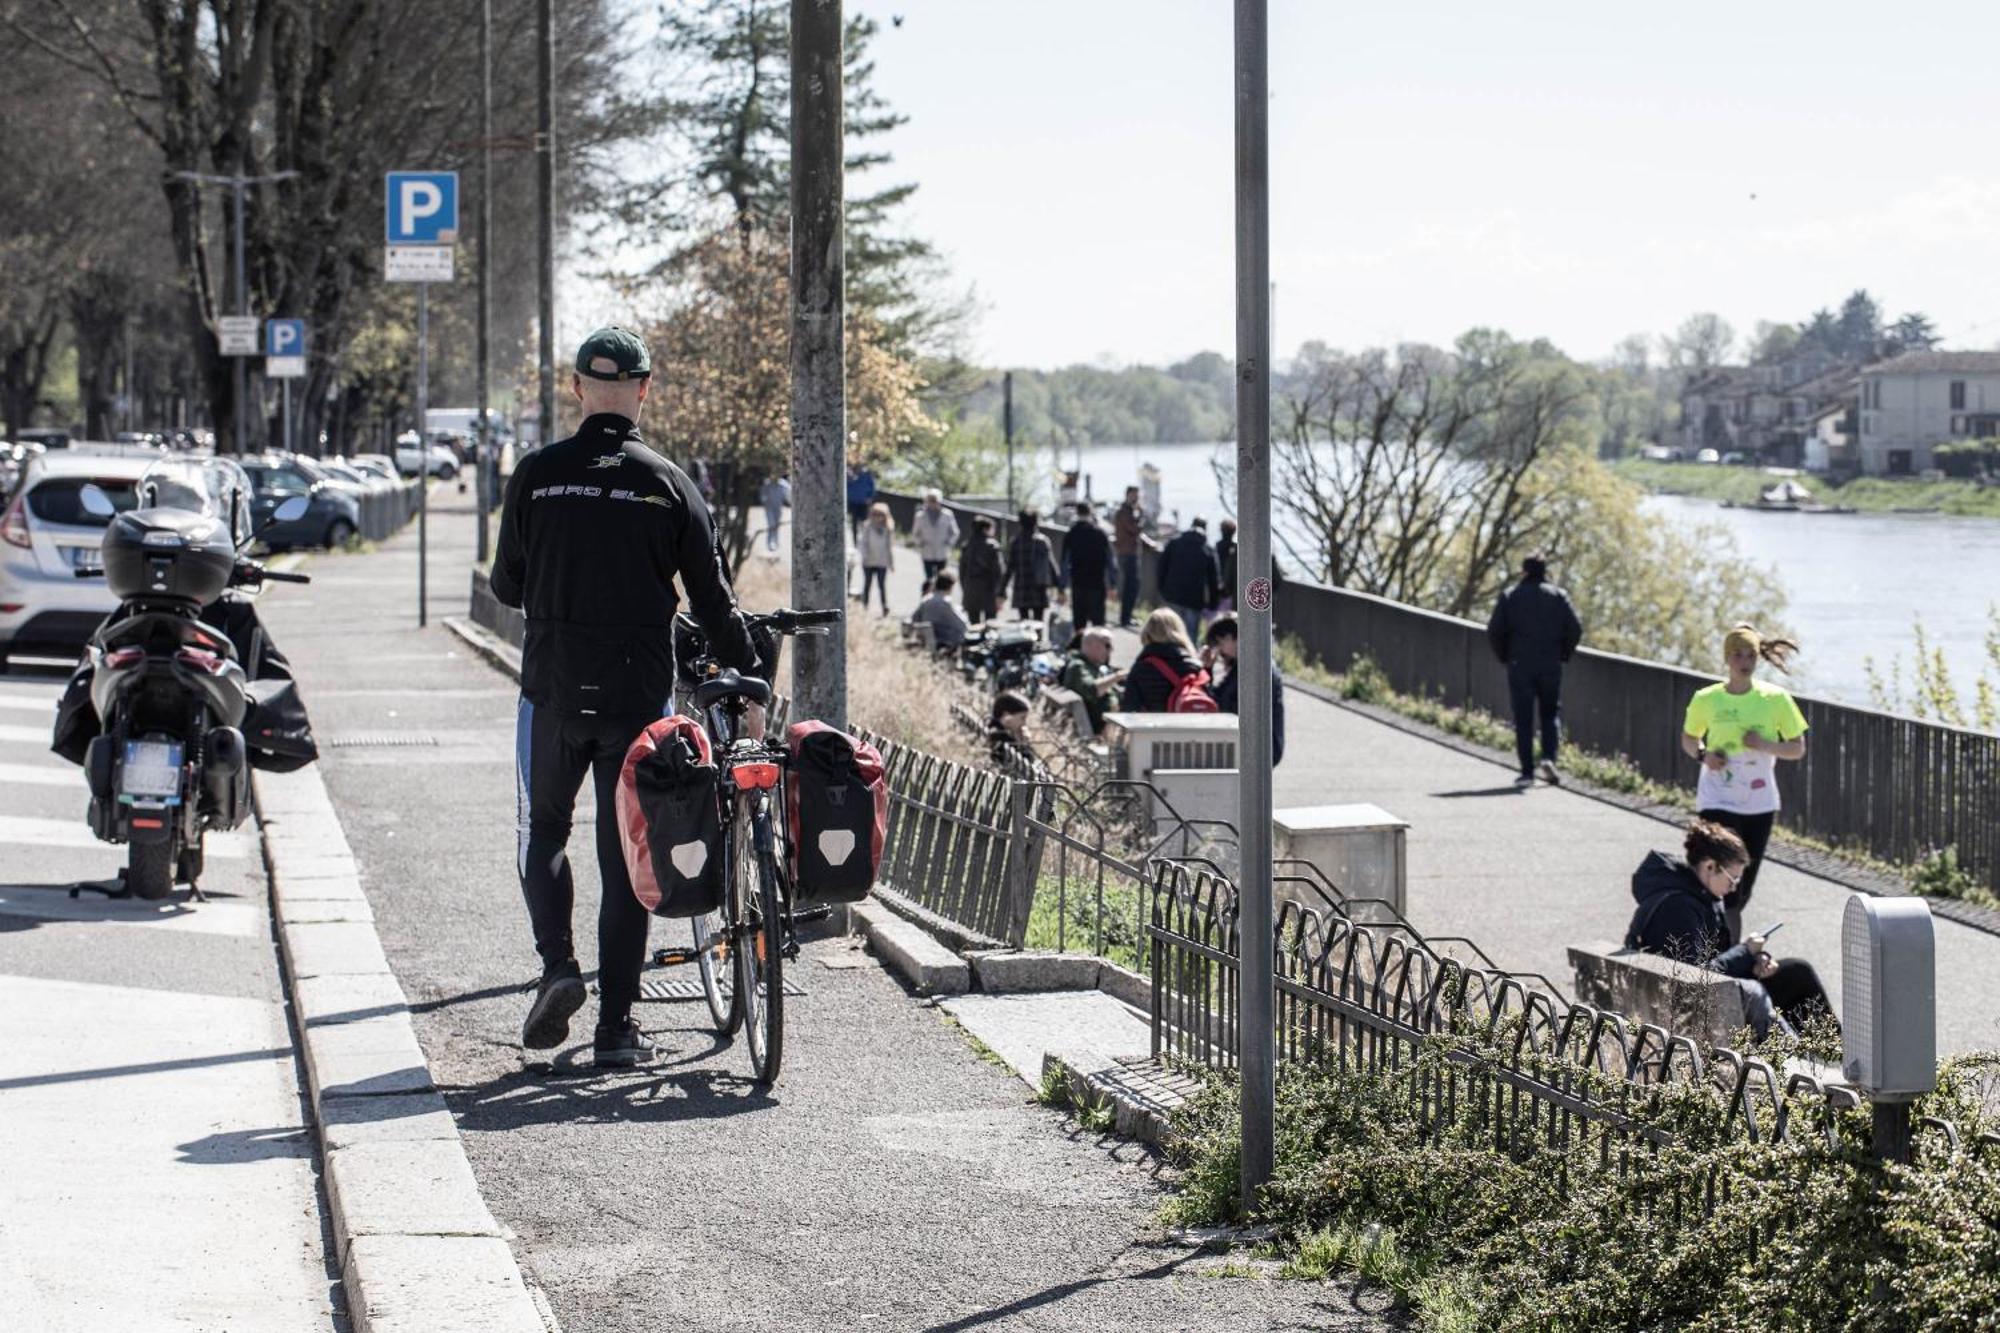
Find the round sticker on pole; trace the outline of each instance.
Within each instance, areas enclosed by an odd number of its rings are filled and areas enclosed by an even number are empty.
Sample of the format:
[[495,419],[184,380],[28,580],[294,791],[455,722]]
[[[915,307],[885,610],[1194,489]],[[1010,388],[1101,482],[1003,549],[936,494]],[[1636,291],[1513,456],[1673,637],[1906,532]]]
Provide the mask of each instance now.
[[1260,577],[1250,581],[1245,588],[1244,599],[1245,605],[1250,609],[1261,613],[1269,610],[1272,602],[1272,585],[1269,579]]

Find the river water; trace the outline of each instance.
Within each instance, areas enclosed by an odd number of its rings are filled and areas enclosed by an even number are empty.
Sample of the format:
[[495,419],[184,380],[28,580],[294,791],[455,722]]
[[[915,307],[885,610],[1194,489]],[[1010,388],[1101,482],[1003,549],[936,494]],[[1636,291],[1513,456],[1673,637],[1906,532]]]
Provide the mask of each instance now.
[[[1986,661],[1989,607],[2000,602],[2000,520],[1893,514],[1815,515],[1724,508],[1713,501],[1653,495],[1643,502],[1647,511],[1670,523],[1716,523],[1731,533],[1742,555],[1772,571],[1788,595],[1786,619],[1803,646],[1791,684],[1801,692],[1864,706],[1871,702],[1864,661],[1872,656],[1885,677],[1890,659],[1902,658],[1906,676],[1914,644],[1913,625],[1920,619],[1931,643],[1941,650],[1965,700]],[[1232,444],[1097,445],[1083,449],[1080,462],[1098,500],[1114,500],[1146,462],[1160,469],[1163,508],[1181,519],[1225,513],[1214,463],[1234,461]],[[1066,455],[1063,466],[1075,467],[1079,460]],[[1037,473],[1050,467],[1044,454]]]

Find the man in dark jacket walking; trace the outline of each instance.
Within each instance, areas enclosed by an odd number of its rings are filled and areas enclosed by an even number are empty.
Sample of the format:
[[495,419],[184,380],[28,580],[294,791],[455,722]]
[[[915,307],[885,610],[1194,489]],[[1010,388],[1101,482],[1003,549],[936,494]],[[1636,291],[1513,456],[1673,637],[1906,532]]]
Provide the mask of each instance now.
[[1140,586],[1139,557],[1144,540],[1143,529],[1145,520],[1138,486],[1126,487],[1123,501],[1113,514],[1113,547],[1118,569],[1120,605],[1120,627],[1134,628],[1134,610],[1138,602]]
[[1063,559],[1064,572],[1071,591],[1074,624],[1078,628],[1106,624],[1106,604],[1114,570],[1111,542],[1096,521],[1090,503],[1078,502],[1075,507],[1075,520],[1065,536]]
[[1540,716],[1541,776],[1550,783],[1561,782],[1558,767],[1560,702],[1563,668],[1581,641],[1581,621],[1564,591],[1547,582],[1547,561],[1538,554],[1524,559],[1521,580],[1498,598],[1486,632],[1495,655],[1507,666],[1519,765],[1518,786],[1531,786],[1535,775],[1533,744],[1537,711]]
[[1200,639],[1200,615],[1215,603],[1220,574],[1214,550],[1208,542],[1205,518],[1195,517],[1187,530],[1171,539],[1162,550],[1159,562],[1159,582],[1162,598],[1183,619],[1191,642]]
[[642,729],[671,709],[675,675],[671,627],[678,604],[676,575],[718,660],[747,671],[759,662],[733,599],[707,506],[688,474],[644,443],[636,424],[649,385],[650,357],[642,340],[625,329],[593,331],[578,350],[572,387],[586,414],[576,434],[528,455],[513,474],[506,495],[490,586],[500,604],[522,608],[526,618],[517,724],[517,865],[543,974],[522,1031],[525,1048],[560,1046],[586,994],[572,939],[573,880],[566,853],[576,797],[586,774],[595,778],[597,852],[602,888],[598,918],[599,1018],[593,1045],[596,1066],[622,1067],[651,1062],[657,1052],[630,1017],[644,960],[648,918],[630,886],[613,799],[626,750]]

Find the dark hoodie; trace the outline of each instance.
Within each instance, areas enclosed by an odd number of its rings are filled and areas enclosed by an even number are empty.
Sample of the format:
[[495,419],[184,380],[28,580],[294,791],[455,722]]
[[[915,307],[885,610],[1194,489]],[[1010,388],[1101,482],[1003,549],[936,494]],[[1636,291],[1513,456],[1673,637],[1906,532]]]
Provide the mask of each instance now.
[[1706,890],[1685,859],[1656,850],[1648,855],[1632,876],[1632,890],[1637,906],[1625,937],[1625,946],[1745,978],[1753,976],[1754,959],[1744,945],[1729,946],[1728,929],[1722,903]]

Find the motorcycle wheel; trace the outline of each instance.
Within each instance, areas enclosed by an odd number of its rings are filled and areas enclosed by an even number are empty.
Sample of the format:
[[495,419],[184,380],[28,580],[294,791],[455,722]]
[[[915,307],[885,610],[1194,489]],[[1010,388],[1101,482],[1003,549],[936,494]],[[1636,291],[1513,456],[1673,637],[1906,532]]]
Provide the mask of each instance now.
[[128,863],[126,879],[128,888],[140,899],[156,900],[168,896],[173,887],[175,860],[172,842],[129,843]]

